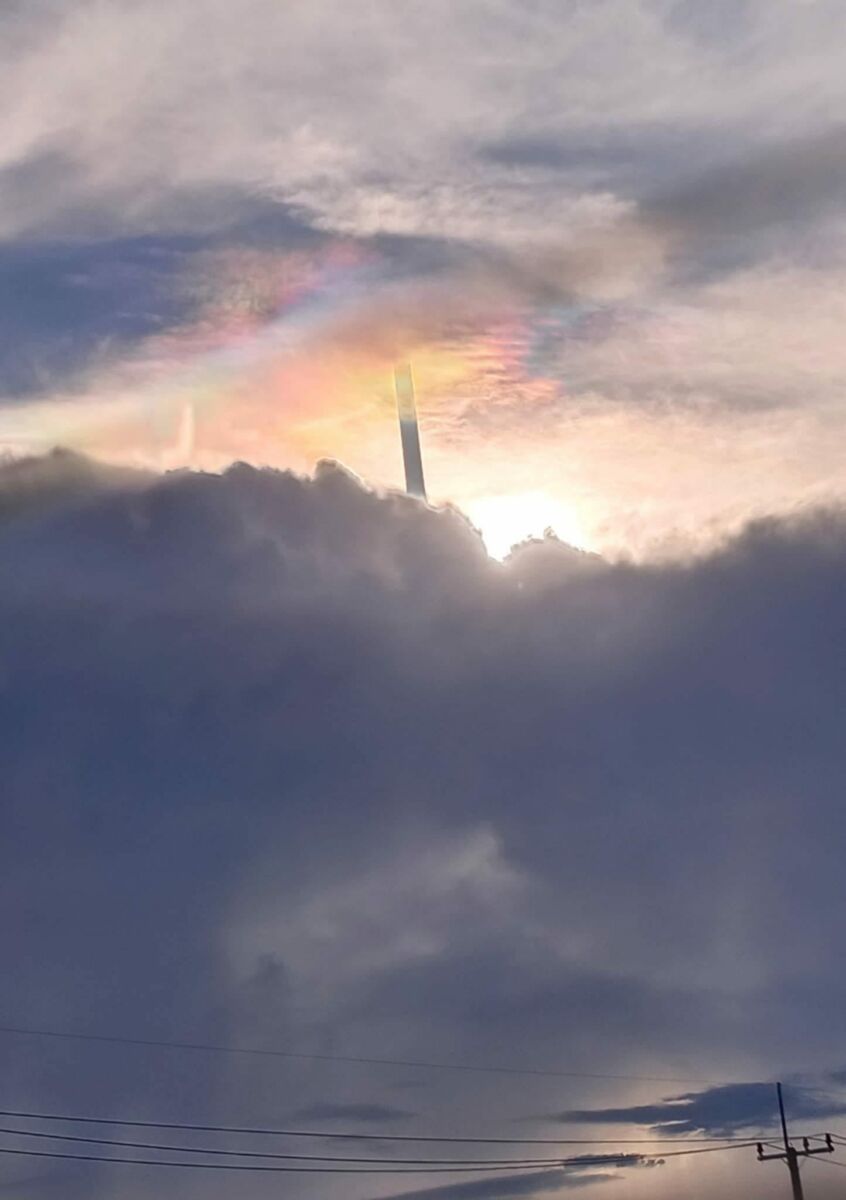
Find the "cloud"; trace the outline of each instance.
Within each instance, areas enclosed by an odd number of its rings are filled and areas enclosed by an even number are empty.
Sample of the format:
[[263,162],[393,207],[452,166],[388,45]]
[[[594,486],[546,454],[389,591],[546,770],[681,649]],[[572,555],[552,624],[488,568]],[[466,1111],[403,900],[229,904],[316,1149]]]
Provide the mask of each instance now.
[[[272,194],[308,209],[316,222],[338,230],[425,230],[435,221],[482,236],[511,220],[549,231],[567,222],[568,198],[608,190],[589,152],[574,162],[570,184],[546,199],[518,171],[538,157],[511,153],[479,170],[474,152],[479,145],[590,144],[599,128],[611,139],[626,130],[648,175],[651,143],[678,136],[684,158],[715,145],[714,131],[743,154],[752,139],[801,136],[819,124],[821,112],[837,112],[844,90],[833,35],[839,30],[836,2],[773,7],[757,0],[720,21],[705,21],[689,6],[615,0],[567,9],[545,2],[518,12],[505,0],[454,7],[380,4],[353,13],[335,0],[323,0],[306,10],[282,10],[267,0],[252,0],[236,13],[224,6],[202,7],[193,0],[139,7],[112,0],[107,4],[6,5],[4,16],[6,127],[0,149],[0,164],[15,169],[42,162],[61,163],[65,188],[39,194],[33,210],[10,204],[0,220],[7,233],[53,225],[86,207],[114,223],[171,223],[183,191],[236,186],[245,197]],[[386,102],[395,116],[389,124],[381,119]]]
[[[537,196],[548,195],[558,178],[581,179],[583,186],[630,198],[630,208],[618,201],[617,211],[609,210],[626,232],[605,229],[606,254],[618,253],[635,234],[630,219],[633,211],[641,242],[653,244],[654,261],[680,275],[719,276],[740,265],[763,261],[782,254],[787,259],[813,257],[815,243],[837,239],[837,223],[842,220],[846,131],[841,127],[813,128],[799,137],[741,141],[729,153],[718,130],[706,128],[688,130],[686,137],[695,139],[699,150],[695,167],[686,159],[681,131],[668,124],[633,129],[605,126],[559,138],[516,132],[503,141],[482,149],[483,158],[520,172],[530,172]],[[590,257],[598,262],[601,257],[598,244]],[[835,229],[825,228],[833,220]]]
[[[570,1110],[557,1118],[565,1123],[634,1124],[648,1127],[656,1134],[677,1134],[702,1133],[727,1136],[743,1130],[769,1130],[777,1124],[779,1113],[775,1087],[772,1083],[743,1083],[714,1087],[701,1092],[684,1094],[670,1098],[661,1104],[590,1110]],[[828,1097],[806,1087],[792,1086],[785,1090],[785,1099],[792,1118],[798,1120],[834,1117],[846,1115],[846,1105],[842,1100]]]
[[[222,467],[237,458],[305,471],[331,453],[380,486],[397,481],[399,466],[388,422],[390,367],[396,358],[415,359],[436,493],[476,512],[493,490],[517,505],[538,492],[593,549],[653,553],[660,542],[710,544],[753,517],[838,498],[843,283],[842,122],[844,93],[838,0],[775,5],[756,0],[731,6],[628,0],[583,4],[488,2],[351,6],[323,0],[305,9],[256,0],[235,7],[191,1],[4,5],[0,89],[7,120],[0,143],[0,276],[12,298],[4,310],[1,445],[43,451],[58,443],[134,464]],[[340,247],[367,264],[355,279],[342,270],[282,300],[282,281],[293,258],[324,265],[327,249]],[[232,302],[254,287],[277,301],[262,308]],[[181,437],[192,404],[196,438]]]
[[326,1101],[318,1102],[296,1111],[293,1115],[297,1119],[321,1121],[351,1121],[367,1123],[391,1122],[407,1120],[416,1115],[412,1112],[387,1105],[354,1103],[334,1103]]
[[843,152],[846,147],[846,130],[838,127],[817,135],[764,148],[753,158],[723,166],[709,174],[695,176],[684,190],[653,202],[653,209],[658,217],[683,222],[705,232],[743,233],[773,222],[792,222],[801,217],[807,217],[838,202],[844,182]]
[[[413,1075],[426,1082],[403,1133],[510,1136],[525,1113],[575,1112],[600,1121],[714,1130],[765,1119],[773,1102],[738,1081],[801,1072],[808,1091],[789,1092],[790,1113],[812,1118],[815,1077],[831,1070],[824,1031],[840,1012],[846,991],[831,929],[815,915],[841,904],[841,644],[846,525],[839,508],[759,523],[701,560],[638,566],[582,556],[547,538],[495,564],[462,514],[371,491],[329,463],[311,479],[239,465],[220,475],[113,472],[70,456],[5,464],[0,473],[0,716],[4,757],[2,903],[19,916],[4,928],[4,1024],[313,1053],[312,1060],[54,1041],[4,1034],[3,1106],[218,1124],[268,1124],[275,1114],[349,1104],[395,1113],[396,1089]],[[332,1063],[330,1055],[572,1072],[574,1077]],[[78,1194],[113,1195],[111,1172],[85,1169]],[[722,1081],[715,1091],[648,1081],[689,1076]],[[164,1197],[177,1184],[159,1176],[131,1184]],[[826,838],[796,842],[797,812]],[[716,1154],[701,1175],[704,1192],[717,1190]],[[554,1137],[537,1117],[519,1133]],[[230,1194],[210,1177],[205,1197]]]
[[[279,253],[241,233],[184,246],[179,239],[114,242],[105,247],[7,253],[9,280],[27,279],[33,302],[12,318],[7,373],[31,394],[10,399],[0,412],[0,444],[31,449],[66,443],[111,460],[162,467],[191,464],[218,469],[237,458],[307,471],[323,455],[339,456],[377,486],[400,482],[390,367],[399,355],[411,355],[418,385],[428,480],[433,495],[455,501],[479,520],[530,510],[516,537],[551,526],[591,549],[654,555],[666,542],[696,549],[715,543],[753,517],[837,499],[843,492],[836,447],[844,418],[836,399],[843,375],[843,237],[830,241],[826,267],[775,261],[655,288],[644,298],[640,287],[655,268],[654,244],[619,230],[581,246],[521,254],[442,247],[322,242]],[[114,307],[128,287],[134,297],[119,322]],[[190,409],[193,437],[182,433]]]
[[[331,1054],[572,1071],[585,1077],[421,1071],[420,1102],[402,1127],[427,1132],[508,1131],[525,1112],[602,1114],[675,1130],[771,1119],[771,1098],[742,1082],[791,1071],[797,1117],[839,1103],[823,1031],[846,1001],[839,949],[819,913],[842,908],[844,103],[841,0],[37,0],[0,11],[1,445],[73,445],[122,464],[228,467],[235,457],[306,472],[325,454],[383,487],[399,478],[389,365],[414,358],[432,492],[475,514],[493,497],[607,554],[607,562],[545,537],[494,564],[461,512],[372,491],[325,462],[311,477],[238,465],[218,476],[109,468],[70,454],[0,465],[0,732],[4,775],[1,879],[7,1022],[154,1038],[297,1050],[321,1059],[268,1058],[2,1038],[8,1105],[267,1123],[268,1114],[401,1111],[392,1103],[411,1069],[330,1064]],[[125,1168],[57,1170],[63,1195],[140,1200],[176,1187]],[[602,1181],[603,1175],[553,1171],[548,1190]],[[209,1200],[230,1194],[213,1179],[179,1184]],[[702,1193],[721,1193],[717,1154],[703,1168]],[[543,1176],[511,1181],[512,1195],[543,1186]]]
[[409,1200],[489,1200],[509,1200],[513,1197],[545,1195],[567,1189],[584,1187],[612,1181],[617,1177],[601,1173],[589,1175],[575,1174],[565,1170],[531,1172],[462,1183],[458,1183],[397,1193],[395,1200],[402,1196]]
[[657,1161],[647,1160],[636,1154],[586,1156],[583,1163],[577,1158],[568,1158],[561,1169],[541,1170],[479,1180],[399,1193],[409,1200],[466,1200],[494,1198],[505,1200],[514,1197],[540,1195],[616,1181],[621,1177],[595,1169],[603,1167],[637,1167],[658,1165]]

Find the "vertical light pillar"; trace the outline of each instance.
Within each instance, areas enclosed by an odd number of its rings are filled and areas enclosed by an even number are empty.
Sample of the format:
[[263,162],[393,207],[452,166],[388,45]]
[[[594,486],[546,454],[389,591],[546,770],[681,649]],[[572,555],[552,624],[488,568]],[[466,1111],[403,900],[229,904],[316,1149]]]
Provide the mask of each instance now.
[[400,364],[395,369],[395,386],[407,493],[426,501],[426,495],[413,381],[410,364]]

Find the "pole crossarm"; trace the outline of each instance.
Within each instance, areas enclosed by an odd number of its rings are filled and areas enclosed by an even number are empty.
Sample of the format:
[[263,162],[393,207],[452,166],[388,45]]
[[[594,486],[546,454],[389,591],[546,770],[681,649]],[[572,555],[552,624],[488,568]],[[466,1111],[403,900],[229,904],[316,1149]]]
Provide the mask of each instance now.
[[764,1153],[764,1142],[757,1142],[758,1161],[769,1161],[773,1160],[784,1161],[788,1168],[792,1188],[793,1200],[805,1200],[800,1172],[799,1160],[821,1154],[833,1153],[834,1149],[833,1139],[830,1133],[823,1134],[825,1145],[812,1148],[807,1137],[801,1139],[802,1149],[797,1149],[791,1142],[788,1131],[783,1099],[782,1086],[779,1081],[776,1086],[784,1149],[775,1153]]
[[791,1143],[786,1150],[776,1153],[764,1153],[764,1147],[763,1143],[757,1143],[758,1161],[779,1160],[787,1160],[789,1156],[804,1157],[834,1152],[834,1147],[831,1135],[827,1133],[822,1135],[825,1141],[825,1145],[811,1148],[808,1138],[802,1138],[802,1149],[796,1149]]

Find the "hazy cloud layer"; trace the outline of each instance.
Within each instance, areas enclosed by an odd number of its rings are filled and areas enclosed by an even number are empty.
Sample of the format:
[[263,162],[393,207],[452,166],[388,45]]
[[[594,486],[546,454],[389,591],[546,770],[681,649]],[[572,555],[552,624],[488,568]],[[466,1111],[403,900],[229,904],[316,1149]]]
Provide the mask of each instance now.
[[[836,924],[819,917],[843,907],[842,713],[846,526],[839,509],[759,525],[696,565],[612,566],[549,540],[524,547],[505,566],[491,562],[462,515],[367,491],[339,468],[324,466],[312,481],[238,465],[223,476],[126,474],[61,457],[3,468],[0,540],[0,717],[3,740],[3,1024],[331,1054],[686,1079],[689,1083],[443,1072],[2,1036],[4,1106],[242,1124],[283,1122],[296,1113],[415,1111],[402,1132],[554,1136],[561,1126],[525,1114],[570,1112],[613,1139],[632,1121],[661,1126],[681,1115],[686,1128],[729,1128],[772,1112],[763,1087],[709,1091],[707,1086],[794,1076],[805,1087],[832,1068],[830,1043],[846,994]],[[58,1166],[64,1197],[231,1196],[230,1180],[185,1181]],[[713,1157],[697,1182],[719,1190],[731,1178],[764,1188],[754,1165]],[[689,1177],[669,1168],[650,1174],[646,1195],[679,1197]],[[376,1196],[376,1186],[345,1187],[321,1180],[321,1195]],[[314,1195],[308,1180],[291,1180],[291,1195]],[[796,1121],[812,1112],[794,1089]],[[5,1164],[8,1180],[33,1171]]]

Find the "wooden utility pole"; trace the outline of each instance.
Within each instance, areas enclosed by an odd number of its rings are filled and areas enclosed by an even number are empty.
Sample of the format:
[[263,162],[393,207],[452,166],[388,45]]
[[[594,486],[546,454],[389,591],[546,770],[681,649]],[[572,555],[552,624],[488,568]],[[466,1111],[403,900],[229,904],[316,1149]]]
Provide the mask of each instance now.
[[799,1166],[799,1159],[823,1153],[832,1153],[834,1148],[830,1134],[825,1134],[825,1145],[815,1148],[811,1148],[807,1137],[802,1139],[802,1149],[798,1150],[791,1143],[788,1133],[783,1100],[782,1085],[779,1081],[776,1085],[784,1148],[783,1152],[766,1154],[762,1143],[757,1143],[758,1161],[777,1160],[785,1161],[788,1167],[792,1188],[793,1200],[804,1200],[804,1196]]

